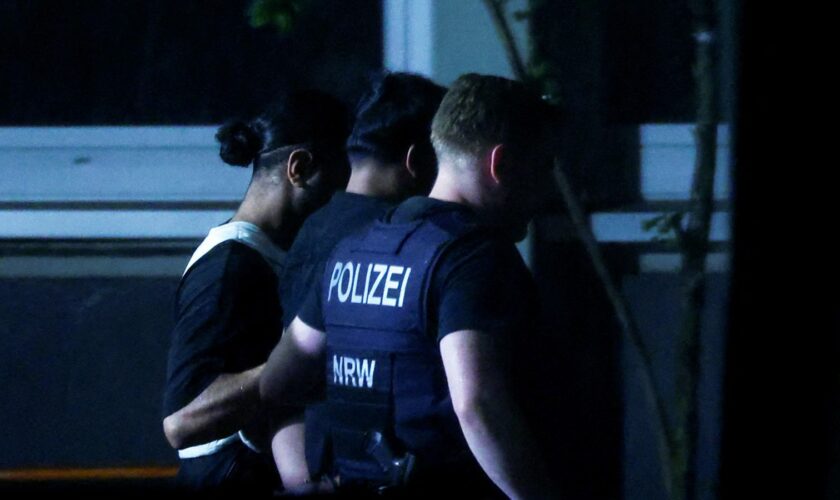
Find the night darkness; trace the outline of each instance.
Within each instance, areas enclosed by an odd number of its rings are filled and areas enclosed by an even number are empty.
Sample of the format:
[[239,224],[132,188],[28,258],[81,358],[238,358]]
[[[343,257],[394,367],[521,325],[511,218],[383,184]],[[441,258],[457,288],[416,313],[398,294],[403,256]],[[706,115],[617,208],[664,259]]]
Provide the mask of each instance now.
[[365,87],[370,75],[382,67],[381,8],[377,0],[345,2],[315,1],[304,11],[292,34],[281,35],[272,27],[252,28],[246,15],[249,0],[184,0],[176,1],[150,0],[61,2],[53,0],[0,1],[0,66],[4,75],[0,82],[0,94],[5,102],[0,109],[0,125],[89,125],[200,124],[219,123],[232,116],[254,116],[275,94],[287,88],[312,87],[323,89],[352,104]]

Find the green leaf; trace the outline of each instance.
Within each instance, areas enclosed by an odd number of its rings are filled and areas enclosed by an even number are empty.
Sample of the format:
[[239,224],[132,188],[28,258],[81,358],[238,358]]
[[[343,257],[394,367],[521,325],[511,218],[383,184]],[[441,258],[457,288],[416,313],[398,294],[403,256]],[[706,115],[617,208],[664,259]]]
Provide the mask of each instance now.
[[678,248],[679,244],[679,231],[682,226],[682,220],[685,215],[683,211],[663,213],[647,219],[643,220],[641,224],[643,231],[648,232],[656,231],[655,234],[651,237],[651,241],[665,244],[669,248]]
[[665,214],[662,214],[643,220],[641,224],[644,231],[649,232],[658,227],[665,216]]
[[248,10],[248,14],[252,27],[259,28],[272,25],[281,33],[287,33],[292,30],[304,7],[308,0],[253,0]]

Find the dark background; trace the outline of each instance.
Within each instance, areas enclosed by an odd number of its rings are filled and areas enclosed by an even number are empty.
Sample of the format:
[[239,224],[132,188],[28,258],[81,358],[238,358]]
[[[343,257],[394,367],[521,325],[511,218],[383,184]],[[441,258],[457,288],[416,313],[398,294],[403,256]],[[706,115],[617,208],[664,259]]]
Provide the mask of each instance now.
[[173,299],[179,278],[157,279],[134,277],[129,279],[107,278],[0,280],[0,352],[4,353],[0,367],[0,380],[6,381],[0,418],[4,428],[0,469],[36,467],[118,467],[175,463],[174,453],[163,438],[161,408],[169,335],[173,325]]
[[372,73],[382,67],[381,4],[376,0],[333,1],[313,0],[300,17],[292,34],[281,35],[272,27],[252,29],[246,16],[249,0],[89,0],[74,2],[55,0],[1,0],[0,9],[0,97],[0,125],[117,125],[140,124],[217,124],[233,116],[254,116],[280,90],[297,86],[319,88],[333,93],[350,104],[354,103]]

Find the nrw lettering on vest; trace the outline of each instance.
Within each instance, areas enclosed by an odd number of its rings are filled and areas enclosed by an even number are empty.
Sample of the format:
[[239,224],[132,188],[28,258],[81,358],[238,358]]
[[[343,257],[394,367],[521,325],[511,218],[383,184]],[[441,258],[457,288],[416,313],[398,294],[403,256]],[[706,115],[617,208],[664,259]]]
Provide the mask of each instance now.
[[331,301],[334,294],[342,304],[346,302],[378,306],[403,307],[406,289],[411,272],[411,268],[397,265],[389,265],[378,263],[368,263],[365,268],[362,263],[344,262],[337,262],[334,267],[330,279],[327,301]]
[[333,355],[333,383],[338,385],[373,388],[374,376],[376,361],[362,358],[358,358]]

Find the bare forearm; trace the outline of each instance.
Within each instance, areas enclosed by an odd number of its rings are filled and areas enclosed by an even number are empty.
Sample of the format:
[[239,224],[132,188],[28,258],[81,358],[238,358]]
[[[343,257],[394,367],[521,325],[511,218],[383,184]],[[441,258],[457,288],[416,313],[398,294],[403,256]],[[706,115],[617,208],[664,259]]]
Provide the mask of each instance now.
[[[296,319],[271,353],[267,362],[259,383],[259,390],[262,400],[271,407],[293,404],[304,403],[317,397],[319,384],[322,379],[324,361],[323,349],[306,350],[307,345],[294,337],[300,334],[300,329],[304,328],[315,332]],[[323,333],[317,333],[321,338]]]
[[296,417],[285,422],[275,433],[271,441],[271,445],[275,463],[283,484],[285,488],[290,489],[301,487],[309,482],[310,477],[305,455],[305,428],[303,414],[299,413]]
[[239,430],[258,414],[260,408],[259,389],[259,377],[265,365],[260,365],[249,370],[233,374],[223,374],[218,377],[200,394],[186,406],[164,419],[164,430],[171,445],[176,448],[183,448],[225,437]]

